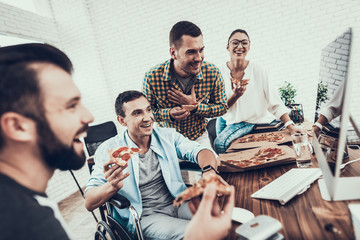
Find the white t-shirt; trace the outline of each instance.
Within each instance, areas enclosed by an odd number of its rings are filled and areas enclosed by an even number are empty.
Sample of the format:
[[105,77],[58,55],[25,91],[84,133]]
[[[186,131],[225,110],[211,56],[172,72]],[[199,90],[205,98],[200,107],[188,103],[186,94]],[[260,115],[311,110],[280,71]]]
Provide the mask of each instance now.
[[[250,79],[245,92],[228,110],[226,114],[222,116],[226,121],[227,125],[244,121],[250,123],[265,123],[270,122],[274,119],[274,115],[278,120],[284,114],[289,112],[289,110],[284,104],[273,86],[269,84],[267,72],[259,65],[250,61],[245,71],[243,79]],[[225,62],[220,68],[225,84],[225,89],[228,99],[232,96],[233,92],[231,88],[230,71]]]

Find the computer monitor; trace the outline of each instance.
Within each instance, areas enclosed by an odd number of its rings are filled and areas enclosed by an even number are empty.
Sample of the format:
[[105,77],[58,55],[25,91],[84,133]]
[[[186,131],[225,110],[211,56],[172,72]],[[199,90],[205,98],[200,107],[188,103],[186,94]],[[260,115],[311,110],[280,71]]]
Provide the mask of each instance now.
[[[334,93],[330,98],[329,102],[321,107],[332,112],[335,121],[339,121],[336,125],[339,127],[337,133],[333,137],[337,138],[335,169],[332,169],[327,160],[327,153],[323,151],[318,138],[314,136],[312,143],[313,143],[315,154],[323,174],[323,178],[319,180],[319,186],[322,198],[329,201],[336,200],[341,200],[360,199],[360,176],[348,177],[340,177],[340,164],[342,163],[344,156],[345,146],[349,123],[351,122],[360,139],[359,129],[352,118],[350,122],[350,107],[351,85],[355,78],[354,72],[355,68],[354,63],[359,60],[356,55],[355,47],[356,47],[357,32],[354,31],[354,28],[350,28],[343,33],[334,41],[328,44],[322,51],[322,57],[324,57],[330,49],[335,49],[334,53],[343,52],[336,49],[341,49],[341,44],[338,42],[348,43],[348,56],[346,57],[347,63],[341,62],[343,73],[343,79],[339,78],[337,84],[338,88],[334,89]],[[335,53],[331,55],[335,57],[333,64],[328,64],[329,67],[335,67],[336,60],[341,58],[337,57]],[[320,72],[320,81],[324,82],[324,78],[322,75],[323,68]],[[344,38],[349,40],[347,41],[339,41],[339,39]],[[322,62],[320,66],[325,66],[327,65]],[[328,62],[332,61],[331,59],[327,58]],[[336,71],[331,71],[334,73],[339,73]],[[323,111],[320,109],[319,114]]]

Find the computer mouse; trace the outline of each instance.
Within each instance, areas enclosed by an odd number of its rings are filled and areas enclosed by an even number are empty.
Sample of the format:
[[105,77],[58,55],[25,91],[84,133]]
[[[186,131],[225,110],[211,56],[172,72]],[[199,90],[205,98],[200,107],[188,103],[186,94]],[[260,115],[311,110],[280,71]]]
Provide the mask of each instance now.
[[246,209],[242,208],[234,207],[232,215],[232,220],[240,223],[244,223],[251,220],[255,218],[255,215],[250,211]]

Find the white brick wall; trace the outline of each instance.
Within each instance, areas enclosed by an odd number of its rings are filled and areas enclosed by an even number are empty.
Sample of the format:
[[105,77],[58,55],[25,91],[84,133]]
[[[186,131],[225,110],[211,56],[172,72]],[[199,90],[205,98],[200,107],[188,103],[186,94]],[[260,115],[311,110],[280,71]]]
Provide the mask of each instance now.
[[[250,1],[240,0],[208,0],[204,1],[188,0],[177,1],[173,0],[156,0],[152,1],[140,0],[127,1],[115,0],[100,1],[92,0],[49,0],[52,11],[53,20],[21,11],[0,3],[0,31],[19,36],[26,36],[46,41],[62,47],[74,62],[75,70],[74,78],[84,96],[84,101],[93,113],[97,123],[115,119],[113,107],[115,99],[119,92],[130,89],[139,89],[145,72],[151,67],[169,58],[168,34],[173,24],[180,20],[193,21],[203,30],[206,60],[218,64],[228,60],[228,54],[225,48],[229,34],[236,28],[242,28],[248,31],[251,39],[251,51],[248,59],[264,64],[274,85],[278,87],[285,81],[292,82],[298,91],[296,101],[303,104],[306,118],[313,119],[315,107],[316,87],[319,78],[321,50],[350,26],[360,27],[360,2],[351,0],[345,0],[340,2],[321,0],[316,1],[308,0],[254,0]],[[56,188],[64,185],[73,186],[70,182],[64,183],[57,179],[68,179],[70,175],[64,172],[59,178],[55,178],[49,186],[52,192],[61,192],[66,190]],[[359,102],[360,96],[354,89],[360,89],[360,82],[355,81],[352,89],[354,98],[352,102]],[[359,64],[355,62],[356,77],[359,78]],[[359,107],[353,104],[351,112],[360,112]],[[86,177],[80,177],[82,186],[86,181]],[[86,176],[84,169],[80,176]]]
[[278,87],[285,81],[292,82],[298,90],[297,101],[303,103],[305,110],[305,117],[313,119],[316,87],[319,76],[321,49],[351,25],[359,26],[360,3],[348,0],[338,4],[327,1],[313,1],[307,0],[301,1],[289,0],[265,1],[217,1],[213,0],[203,1],[169,1],[165,0],[151,1],[108,1],[106,5],[102,1],[86,0],[89,10],[98,47],[106,75],[106,82],[113,87],[110,92],[110,96],[113,100],[119,92],[129,89],[139,89],[144,73],[152,66],[169,58],[168,47],[168,37],[169,31],[173,24],[180,20],[189,20],[194,22],[202,29],[206,48],[205,52],[206,60],[219,64],[228,59],[228,54],[225,48],[228,35],[236,28],[243,28],[247,30],[252,41],[249,59],[262,63],[267,69],[274,84]]

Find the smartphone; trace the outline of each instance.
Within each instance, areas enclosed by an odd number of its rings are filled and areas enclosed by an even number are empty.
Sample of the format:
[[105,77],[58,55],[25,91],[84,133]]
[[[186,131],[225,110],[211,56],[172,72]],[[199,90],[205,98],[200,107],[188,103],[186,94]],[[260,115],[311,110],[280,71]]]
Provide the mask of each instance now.
[[260,215],[255,218],[243,224],[236,229],[236,234],[237,232],[238,239],[245,240],[279,240],[284,239],[283,235],[277,232],[282,229],[282,225],[278,220],[266,215]]

